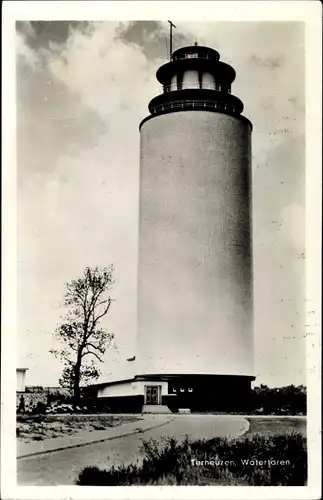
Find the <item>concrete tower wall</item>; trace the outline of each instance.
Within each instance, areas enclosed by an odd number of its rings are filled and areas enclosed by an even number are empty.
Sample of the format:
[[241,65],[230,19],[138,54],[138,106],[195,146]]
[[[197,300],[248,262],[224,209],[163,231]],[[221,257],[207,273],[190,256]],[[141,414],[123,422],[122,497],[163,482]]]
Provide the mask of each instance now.
[[137,374],[208,374],[253,376],[252,266],[251,249],[251,185],[251,126],[247,120],[216,112],[188,110],[160,115],[145,121],[141,128],[139,269],[138,296],[138,331]]

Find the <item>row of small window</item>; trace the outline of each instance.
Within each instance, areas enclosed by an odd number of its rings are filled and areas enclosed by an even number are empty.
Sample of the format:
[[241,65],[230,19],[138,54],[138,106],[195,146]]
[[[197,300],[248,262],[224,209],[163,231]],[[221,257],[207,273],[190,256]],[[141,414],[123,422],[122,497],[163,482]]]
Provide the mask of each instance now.
[[220,84],[215,83],[213,84],[200,81],[197,88],[197,82],[192,82],[178,83],[177,86],[171,85],[164,86],[163,89],[164,93],[165,93],[177,90],[182,90],[195,88],[212,90],[221,91],[229,93],[231,93],[231,89],[227,86],[223,86]]
[[207,53],[202,56],[201,54],[195,53],[187,53],[181,56],[177,56],[173,57],[173,60],[178,60],[182,59],[195,58],[206,59],[210,59],[210,58]]
[[[179,392],[183,392],[181,393],[185,392],[185,388],[181,388],[180,387]],[[172,392],[175,393],[177,393],[178,392],[176,388],[173,388]],[[193,392],[193,388],[188,388],[188,392]]]
[[185,58],[198,58],[199,56],[199,54],[197,53],[186,53],[185,56]]

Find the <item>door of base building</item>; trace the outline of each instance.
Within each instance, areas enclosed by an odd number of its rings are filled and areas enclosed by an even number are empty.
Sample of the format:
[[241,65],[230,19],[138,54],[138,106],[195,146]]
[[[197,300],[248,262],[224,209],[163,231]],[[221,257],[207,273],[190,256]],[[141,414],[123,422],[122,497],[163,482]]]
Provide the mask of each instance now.
[[148,405],[156,405],[161,404],[161,386],[145,386],[145,404]]

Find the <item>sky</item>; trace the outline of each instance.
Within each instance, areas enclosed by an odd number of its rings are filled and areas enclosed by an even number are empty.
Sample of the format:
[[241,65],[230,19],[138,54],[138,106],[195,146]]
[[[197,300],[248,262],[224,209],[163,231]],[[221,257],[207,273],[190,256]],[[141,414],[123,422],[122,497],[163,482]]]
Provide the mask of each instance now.
[[[117,349],[108,350],[101,368],[103,381],[128,376],[132,365],[124,361],[135,353],[136,321],[139,171],[139,122],[148,115],[148,102],[161,91],[155,76],[157,68],[166,61],[168,50],[168,25],[159,21],[109,22],[43,22],[17,22],[17,163],[18,215],[18,366],[29,367],[26,385],[57,385],[63,367],[48,351],[54,346],[53,333],[61,318],[65,282],[78,277],[86,266],[114,264],[116,282],[112,295],[115,300],[108,316],[101,325],[115,334]],[[253,154],[253,232],[256,384],[264,383],[271,386],[306,383],[305,346],[305,182],[304,25],[298,22],[247,22],[191,23],[176,21],[173,44],[174,49],[197,42],[218,49],[223,61],[232,65],[238,73],[231,92],[244,102],[244,114],[253,124],[252,146]]]

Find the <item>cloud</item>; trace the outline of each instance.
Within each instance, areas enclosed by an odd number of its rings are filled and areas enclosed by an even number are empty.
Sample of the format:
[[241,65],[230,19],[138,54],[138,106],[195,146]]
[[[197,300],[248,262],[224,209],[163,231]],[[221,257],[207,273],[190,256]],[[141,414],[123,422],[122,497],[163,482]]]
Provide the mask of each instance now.
[[[164,54],[165,59],[169,59],[169,26],[167,22],[153,21],[135,21],[121,26],[119,33],[119,37],[126,42],[135,43],[140,46],[147,58],[150,60],[160,59],[161,54]],[[191,33],[182,32],[181,30],[173,29],[173,47],[176,48],[191,44]]]
[[[90,33],[73,30],[64,49],[59,56],[49,63],[49,68],[55,77],[64,83],[70,91],[79,95],[84,103],[106,119],[119,113],[125,113],[143,111],[150,88],[156,89],[153,67],[148,61],[141,49],[137,45],[126,43],[116,37],[116,25],[96,23]],[[131,74],[131,87],[128,83]]]
[[17,64],[24,64],[35,70],[39,63],[39,59],[37,55],[33,49],[26,43],[25,38],[23,34],[18,33],[16,37],[16,46]]
[[259,66],[267,68],[271,70],[279,68],[283,63],[284,61],[284,57],[278,57],[262,58],[255,55],[251,56],[250,61],[257,66]]
[[16,21],[16,30],[25,37],[26,42],[33,50],[47,49],[55,45],[60,45],[64,44],[70,35],[72,29],[84,30],[88,29],[90,23],[86,21]]

